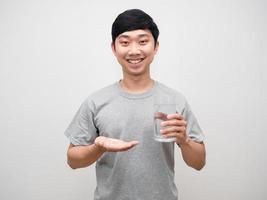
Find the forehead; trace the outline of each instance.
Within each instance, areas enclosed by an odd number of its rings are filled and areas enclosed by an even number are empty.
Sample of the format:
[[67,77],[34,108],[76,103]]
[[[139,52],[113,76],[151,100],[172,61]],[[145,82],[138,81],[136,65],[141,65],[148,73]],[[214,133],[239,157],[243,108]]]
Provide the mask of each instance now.
[[134,38],[147,37],[152,37],[152,35],[150,31],[151,30],[147,30],[139,29],[138,30],[128,31],[122,33],[117,37],[118,39],[123,38],[130,38],[128,39]]

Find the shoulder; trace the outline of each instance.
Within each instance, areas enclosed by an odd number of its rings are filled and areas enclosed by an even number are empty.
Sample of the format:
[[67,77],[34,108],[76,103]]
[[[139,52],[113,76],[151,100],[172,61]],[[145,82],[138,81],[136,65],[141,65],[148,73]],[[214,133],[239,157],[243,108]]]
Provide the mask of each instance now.
[[118,90],[117,83],[113,83],[94,92],[88,95],[86,99],[85,98],[85,103],[90,107],[98,105],[104,104],[111,101],[117,97],[119,93]]
[[175,97],[175,99],[179,102],[184,104],[186,103],[186,99],[184,95],[179,91],[162,83],[158,82],[157,83],[158,87],[158,91],[159,91],[161,95],[163,95]]
[[117,87],[117,82],[112,84],[111,84],[96,91],[89,95],[88,98],[92,98],[93,99],[97,98],[101,97],[99,98],[107,97],[111,96],[117,93],[118,88]]

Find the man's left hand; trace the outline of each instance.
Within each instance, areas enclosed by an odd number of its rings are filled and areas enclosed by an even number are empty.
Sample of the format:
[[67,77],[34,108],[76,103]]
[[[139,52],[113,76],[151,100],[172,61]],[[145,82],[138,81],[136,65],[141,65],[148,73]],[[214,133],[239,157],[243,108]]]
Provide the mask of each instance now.
[[176,143],[181,146],[182,145],[187,143],[189,139],[186,133],[186,129],[187,123],[184,119],[183,116],[177,113],[175,114],[171,114],[167,115],[167,120],[162,122],[161,125],[162,126],[161,133],[163,136],[167,138],[174,137],[176,138]]

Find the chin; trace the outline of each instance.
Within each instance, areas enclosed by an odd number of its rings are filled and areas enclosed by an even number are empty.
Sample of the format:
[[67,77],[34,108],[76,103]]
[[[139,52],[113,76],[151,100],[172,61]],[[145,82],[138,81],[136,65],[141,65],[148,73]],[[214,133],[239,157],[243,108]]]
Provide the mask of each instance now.
[[130,75],[135,76],[141,76],[148,73],[147,70],[141,69],[143,70],[126,70],[125,72]]
[[124,62],[126,63],[122,63],[124,64],[122,65],[124,69],[122,70],[126,73],[130,75],[137,76],[143,75],[149,73],[149,65],[148,67],[146,63],[141,63],[138,65],[131,64],[127,62]]

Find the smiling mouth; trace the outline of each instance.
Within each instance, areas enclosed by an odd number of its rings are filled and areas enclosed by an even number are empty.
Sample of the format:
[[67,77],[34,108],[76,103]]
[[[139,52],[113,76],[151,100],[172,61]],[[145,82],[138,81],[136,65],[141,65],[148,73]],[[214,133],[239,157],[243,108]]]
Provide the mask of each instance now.
[[136,64],[141,63],[144,59],[145,58],[142,58],[138,59],[127,59],[127,62],[131,64]]

